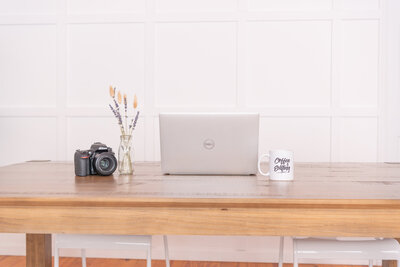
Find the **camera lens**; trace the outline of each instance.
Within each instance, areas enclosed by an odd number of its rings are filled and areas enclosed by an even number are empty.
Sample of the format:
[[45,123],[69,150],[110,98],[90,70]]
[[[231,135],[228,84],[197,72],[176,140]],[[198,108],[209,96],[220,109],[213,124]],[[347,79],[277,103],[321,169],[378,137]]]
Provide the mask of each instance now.
[[100,167],[103,169],[107,169],[109,167],[110,163],[109,159],[102,159],[100,162]]
[[104,152],[95,156],[94,167],[95,168],[97,173],[104,176],[111,175],[116,169],[117,165],[117,161],[114,155],[108,152]]

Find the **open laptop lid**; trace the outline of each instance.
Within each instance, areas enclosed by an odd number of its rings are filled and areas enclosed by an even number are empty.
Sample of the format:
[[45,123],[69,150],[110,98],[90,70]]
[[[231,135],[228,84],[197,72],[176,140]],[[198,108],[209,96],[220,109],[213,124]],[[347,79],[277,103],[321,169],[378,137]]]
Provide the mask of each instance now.
[[240,175],[257,174],[257,169],[259,127],[259,114],[253,113],[160,113],[161,166],[164,173],[175,174],[213,174]]

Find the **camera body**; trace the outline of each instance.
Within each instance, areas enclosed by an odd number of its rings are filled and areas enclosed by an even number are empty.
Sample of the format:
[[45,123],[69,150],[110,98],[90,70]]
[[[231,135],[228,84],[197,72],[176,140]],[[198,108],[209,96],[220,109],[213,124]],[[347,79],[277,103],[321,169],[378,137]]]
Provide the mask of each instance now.
[[115,171],[117,167],[117,160],[114,155],[112,148],[108,147],[104,144],[99,142],[95,142],[95,143],[91,145],[90,149],[86,150],[76,150],[74,157],[75,172],[76,176],[100,175],[105,176],[111,175]]

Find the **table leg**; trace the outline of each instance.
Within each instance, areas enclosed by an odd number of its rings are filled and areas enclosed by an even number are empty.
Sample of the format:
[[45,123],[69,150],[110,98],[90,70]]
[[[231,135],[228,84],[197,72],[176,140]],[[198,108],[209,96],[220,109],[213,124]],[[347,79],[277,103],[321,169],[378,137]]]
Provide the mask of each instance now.
[[383,260],[382,263],[382,267],[397,267],[397,261],[395,260]]
[[51,234],[26,234],[26,267],[52,267]]
[[[397,267],[397,261],[395,260],[383,260],[382,263],[382,267]],[[396,238],[396,239],[400,244],[400,238]]]

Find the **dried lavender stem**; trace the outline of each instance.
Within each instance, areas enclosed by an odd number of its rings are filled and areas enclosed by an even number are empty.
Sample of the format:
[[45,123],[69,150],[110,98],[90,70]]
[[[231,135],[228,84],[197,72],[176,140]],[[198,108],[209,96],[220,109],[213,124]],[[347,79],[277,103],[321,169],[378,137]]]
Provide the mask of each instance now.
[[117,118],[119,126],[120,126],[121,134],[124,135],[125,135],[125,130],[122,123],[122,119],[118,109],[114,109],[110,103],[109,106],[113,113],[116,118]]
[[130,128],[130,132],[129,130],[130,135],[132,134],[136,126],[138,119],[140,111],[139,113],[139,110],[136,114],[135,118],[134,119],[132,124],[131,122]]
[[114,98],[114,103],[117,115],[115,116],[118,116],[121,127],[122,127],[121,132],[123,132],[124,135],[125,133],[125,128],[122,122],[122,119],[120,113],[120,107],[116,100]]
[[128,121],[127,108],[127,100],[126,95],[124,95],[124,99],[125,115],[125,127],[128,131],[128,126],[127,119]]

